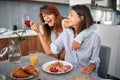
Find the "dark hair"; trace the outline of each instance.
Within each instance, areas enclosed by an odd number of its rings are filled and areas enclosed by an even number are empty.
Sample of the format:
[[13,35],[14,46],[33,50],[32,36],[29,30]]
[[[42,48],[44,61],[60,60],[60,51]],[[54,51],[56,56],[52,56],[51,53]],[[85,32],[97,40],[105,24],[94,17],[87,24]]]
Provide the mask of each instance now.
[[[58,32],[62,32],[62,21],[63,17],[61,16],[60,12],[56,6],[52,3],[47,3],[42,7],[40,9],[40,14],[39,12],[40,21],[43,22],[44,22],[44,20],[42,14],[54,14],[55,16],[55,23],[53,27],[53,29],[54,29],[56,34],[58,35]],[[46,41],[51,41],[51,36],[50,38],[51,34],[51,27],[48,26],[50,25],[45,24],[47,25],[43,25],[44,35],[44,36],[46,39]]]
[[75,11],[78,15],[79,16],[83,16],[84,18],[81,24],[80,25],[80,31],[85,30],[83,29],[89,28],[92,24],[93,26],[94,21],[92,17],[91,13],[89,9],[86,5],[75,5],[70,8]]
[[[53,27],[55,31],[55,32],[58,36],[58,32],[63,32],[62,31],[62,21],[63,18],[60,13],[56,6],[52,3],[48,3],[46,4],[42,7],[40,9],[39,18],[40,16],[40,21],[43,22],[44,22],[43,16],[41,15],[45,13],[46,14],[54,14],[55,16],[55,23]],[[44,36],[46,39],[46,41],[50,41],[51,39],[50,34],[51,36],[51,27],[48,26],[50,25],[45,24],[47,25],[43,25],[44,35]],[[60,30],[61,30],[61,31],[60,31]]]

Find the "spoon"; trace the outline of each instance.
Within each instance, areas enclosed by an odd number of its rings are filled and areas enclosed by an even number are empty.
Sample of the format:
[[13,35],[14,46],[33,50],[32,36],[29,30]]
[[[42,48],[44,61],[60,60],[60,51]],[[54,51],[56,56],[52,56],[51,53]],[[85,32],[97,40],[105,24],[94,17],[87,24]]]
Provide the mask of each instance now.
[[6,47],[2,49],[0,53],[0,57],[3,57],[6,53],[8,51],[8,47]]

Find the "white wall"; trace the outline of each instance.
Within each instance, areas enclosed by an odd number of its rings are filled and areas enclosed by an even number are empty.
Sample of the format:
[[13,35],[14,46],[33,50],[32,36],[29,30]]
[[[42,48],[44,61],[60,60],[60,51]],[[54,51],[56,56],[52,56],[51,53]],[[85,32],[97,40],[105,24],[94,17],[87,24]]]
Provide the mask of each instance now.
[[70,2],[70,7],[71,5],[80,4],[91,4],[91,0],[69,0]]
[[95,32],[99,34],[101,39],[101,44],[107,46],[111,48],[111,52],[109,65],[108,74],[109,74],[115,77],[120,78],[120,25],[108,25],[110,26],[106,25],[100,25],[102,24],[98,25],[97,23],[97,28]]
[[[39,8],[45,4],[44,2],[32,2],[28,1],[28,2],[17,1],[13,0],[15,1],[0,1],[0,28],[2,27],[10,29],[12,29],[13,25],[17,25],[19,30],[21,27],[22,29],[22,17],[24,14],[28,14],[30,16],[30,20],[37,22],[39,22]],[[68,15],[69,11],[69,4],[56,4],[55,2],[55,4],[60,11],[63,16],[66,17]]]

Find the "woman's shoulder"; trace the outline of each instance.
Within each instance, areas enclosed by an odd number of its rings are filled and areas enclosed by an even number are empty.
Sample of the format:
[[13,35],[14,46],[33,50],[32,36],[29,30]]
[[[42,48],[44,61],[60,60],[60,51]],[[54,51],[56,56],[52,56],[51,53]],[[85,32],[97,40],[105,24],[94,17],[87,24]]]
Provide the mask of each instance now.
[[64,34],[68,34],[68,35],[74,32],[73,31],[71,28],[67,28],[65,29],[64,29],[62,33]]
[[[66,28],[68,29],[64,29],[62,33],[59,35],[62,36],[62,38],[66,37],[69,36],[70,36],[75,33],[73,31],[71,28]],[[63,36],[64,36],[65,37],[63,37]]]
[[91,36],[93,38],[100,38],[100,36],[95,32],[93,32]]

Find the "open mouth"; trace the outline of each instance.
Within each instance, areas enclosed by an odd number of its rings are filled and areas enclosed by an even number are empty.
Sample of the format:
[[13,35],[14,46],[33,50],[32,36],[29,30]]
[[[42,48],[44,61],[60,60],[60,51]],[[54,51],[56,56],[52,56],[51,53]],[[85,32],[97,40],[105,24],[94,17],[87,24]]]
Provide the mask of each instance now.
[[48,20],[45,22],[49,24],[51,22],[52,22],[51,18],[50,20]]

